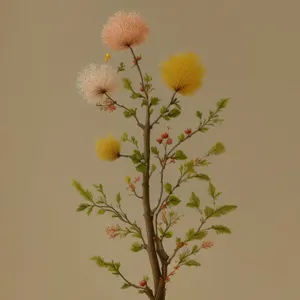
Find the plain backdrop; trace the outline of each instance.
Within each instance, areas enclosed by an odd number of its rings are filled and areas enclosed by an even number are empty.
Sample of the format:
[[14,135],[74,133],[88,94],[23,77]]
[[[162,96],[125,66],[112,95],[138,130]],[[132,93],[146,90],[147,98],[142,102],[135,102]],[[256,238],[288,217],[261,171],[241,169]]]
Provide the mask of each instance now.
[[[136,254],[129,251],[132,240],[109,240],[105,234],[105,226],[117,223],[108,217],[75,212],[82,200],[71,185],[71,179],[75,178],[89,188],[95,183],[103,183],[112,202],[117,191],[121,191],[125,208],[132,219],[142,222],[140,201],[127,196],[125,175],[137,176],[130,163],[126,158],[109,164],[96,158],[94,147],[95,140],[110,133],[119,138],[125,130],[139,138],[140,134],[133,121],[124,119],[120,110],[111,114],[99,111],[81,99],[76,88],[76,74],[90,62],[101,63],[108,50],[116,67],[122,59],[128,66],[126,75],[137,85],[136,70],[131,68],[131,53],[109,51],[101,42],[101,29],[108,17],[119,10],[136,11],[142,14],[151,28],[151,33],[146,43],[135,50],[144,57],[141,62],[143,70],[154,77],[155,93],[167,104],[171,94],[160,79],[159,64],[172,54],[190,50],[199,54],[208,71],[203,88],[194,96],[181,98],[184,114],[170,124],[174,138],[184,129],[196,126],[195,110],[206,112],[222,97],[232,97],[232,101],[224,113],[225,124],[197,137],[185,144],[185,152],[192,157],[199,156],[217,141],[225,142],[227,153],[216,158],[207,170],[218,190],[223,192],[222,203],[239,205],[239,210],[217,221],[233,229],[232,236],[209,236],[216,246],[198,256],[203,267],[180,270],[168,286],[168,299],[251,300],[255,299],[300,300],[298,284],[300,263],[299,220],[300,203],[299,194],[300,140],[298,115],[300,85],[299,0],[229,0],[225,1],[191,0],[116,0],[0,0],[1,41],[0,60],[1,89],[0,124],[1,140],[0,155],[1,196],[0,215],[0,300],[20,300],[143,299],[134,289],[121,290],[122,281],[96,266],[89,258],[94,255],[121,261],[124,273],[132,282],[138,282],[143,275],[149,274],[148,260],[144,251]],[[192,190],[200,195],[203,205],[209,201],[204,183],[194,182],[183,187],[178,195],[186,202]],[[198,222],[196,213],[181,206],[186,219],[175,228],[179,236]],[[117,93],[118,100],[131,105],[127,92],[122,90]],[[176,167],[169,172],[168,180],[173,183],[177,178]],[[153,140],[165,129],[167,124],[163,122],[153,135]],[[130,153],[131,145],[124,145],[124,152]],[[154,195],[158,188],[154,180],[152,190]]]

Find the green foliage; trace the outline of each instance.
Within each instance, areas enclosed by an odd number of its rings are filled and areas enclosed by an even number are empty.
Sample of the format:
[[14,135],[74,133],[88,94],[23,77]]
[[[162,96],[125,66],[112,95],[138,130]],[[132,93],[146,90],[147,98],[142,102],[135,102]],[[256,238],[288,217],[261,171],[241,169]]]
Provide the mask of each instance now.
[[83,211],[87,208],[91,206],[89,205],[91,204],[83,203],[79,205],[76,211],[79,212]]
[[201,121],[202,118],[202,114],[203,116],[202,112],[198,111],[197,110],[196,115]]
[[130,157],[132,161],[134,164],[138,164],[142,162],[144,158],[144,156],[139,150],[135,149],[134,151],[133,149],[133,153]]
[[165,191],[169,194],[173,193],[172,192],[172,185],[169,183],[165,183],[164,186]]
[[132,83],[129,78],[124,78],[122,79],[123,83],[123,87],[128,90],[132,91]]
[[154,147],[151,147],[151,152],[156,155],[160,154],[159,153],[159,151],[157,147],[156,146],[152,146]]
[[160,114],[163,115],[167,110],[166,106],[163,105],[160,110]]
[[186,234],[186,240],[188,241],[197,240],[201,240],[206,237],[207,233],[207,231],[195,231],[192,227]]
[[168,231],[164,233],[163,237],[166,238],[172,238],[173,236],[173,232],[172,231]]
[[136,171],[137,171],[141,173],[147,172],[146,171],[146,164],[145,163],[141,163],[136,166]]
[[185,135],[182,133],[178,136],[178,140],[181,142],[183,142],[185,138]]
[[209,182],[211,180],[209,176],[205,174],[201,173],[198,173],[197,175],[196,173],[194,177],[200,180],[208,181]]
[[220,99],[217,103],[217,108],[220,110],[226,108],[229,102],[230,98],[222,98],[224,99]]
[[80,195],[88,201],[93,202],[93,196],[91,192],[87,189],[84,189],[80,183],[78,181],[74,180],[73,179],[72,184],[80,194]]
[[127,284],[129,283],[124,283],[121,288],[122,289],[126,289],[130,287],[132,285]]
[[186,266],[201,266],[201,265],[198,261],[194,260],[190,259],[192,260],[188,260],[183,264]]
[[223,225],[214,225],[210,227],[214,230],[216,230],[214,231],[218,234],[231,234],[231,230],[227,227]]
[[204,211],[206,218],[209,218],[212,214],[214,211],[214,209],[208,206],[206,206]]
[[118,72],[126,71],[125,70],[125,66],[124,62],[121,62],[118,68]]
[[170,196],[167,203],[168,206],[177,206],[181,201],[179,198],[174,195],[170,195]]
[[214,199],[216,198],[216,189],[214,185],[210,182],[209,183],[209,187],[208,191],[210,196]]
[[220,142],[218,142],[208,151],[209,155],[219,155],[225,152],[225,146]]
[[210,217],[220,217],[229,213],[235,210],[236,210],[237,206],[235,205],[223,205],[223,206],[216,208],[210,215]]
[[127,132],[124,132],[122,136],[122,141],[124,142],[128,141],[128,136]]
[[130,98],[134,100],[139,98],[143,98],[143,95],[139,93],[134,92],[133,91],[130,97]]
[[159,104],[160,100],[158,97],[151,97],[150,104],[151,102],[151,105],[155,106]]
[[141,244],[137,242],[133,243],[131,247],[131,251],[136,252],[138,252],[144,249],[144,246]]
[[169,112],[168,112],[167,116],[170,118],[174,118],[178,117],[181,113],[181,111],[179,109],[175,108],[173,109]]
[[104,209],[99,209],[98,212],[99,215],[101,215],[105,214],[106,210]]
[[200,207],[200,199],[193,191],[190,197],[189,201],[186,206],[192,208],[194,208],[199,209]]
[[121,201],[121,197],[120,193],[121,192],[117,193],[116,197],[116,201],[119,205]]
[[124,117],[126,118],[130,118],[136,115],[136,109],[128,109],[130,110],[125,110],[123,113]]
[[144,78],[145,82],[148,83],[152,81],[152,77],[150,75],[146,74],[145,73]]
[[173,155],[174,159],[179,160],[183,160],[187,159],[187,157],[182,150],[177,150],[175,153],[174,157]]
[[120,263],[112,261],[110,262],[106,262],[102,257],[98,256],[95,256],[90,259],[94,261],[95,261],[98,266],[102,268],[105,268],[114,275],[120,275]]

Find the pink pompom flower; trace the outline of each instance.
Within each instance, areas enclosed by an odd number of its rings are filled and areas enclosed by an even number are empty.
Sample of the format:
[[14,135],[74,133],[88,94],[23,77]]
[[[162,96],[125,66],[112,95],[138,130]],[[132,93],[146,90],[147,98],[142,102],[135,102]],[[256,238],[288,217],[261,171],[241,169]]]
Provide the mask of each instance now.
[[135,46],[142,44],[145,40],[149,33],[149,28],[141,16],[134,12],[126,12],[120,11],[116,13],[109,19],[107,24],[103,27],[102,34],[102,38],[104,43],[108,45],[111,49],[116,50],[124,50],[130,47]]
[[98,66],[96,64],[92,64],[79,73],[77,80],[77,86],[80,91],[85,99],[90,103],[98,103],[106,97],[105,94],[109,94],[115,91],[117,87],[117,73],[111,65],[107,64],[102,65]]

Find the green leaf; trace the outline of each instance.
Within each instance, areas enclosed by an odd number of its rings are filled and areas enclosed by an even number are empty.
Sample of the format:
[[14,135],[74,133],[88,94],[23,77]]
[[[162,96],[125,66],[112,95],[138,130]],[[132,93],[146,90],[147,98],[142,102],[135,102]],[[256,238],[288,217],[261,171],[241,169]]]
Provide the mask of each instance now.
[[231,234],[231,230],[227,227],[223,225],[214,225],[210,228],[214,229],[217,234]]
[[133,163],[135,164],[140,163],[143,158],[143,154],[138,150],[134,150],[132,155],[130,157]]
[[186,172],[191,173],[195,173],[194,164],[194,162],[192,161],[190,161],[185,164],[186,170]]
[[191,229],[187,232],[186,237],[188,241],[196,240],[200,240],[206,237],[207,235],[207,231],[203,231],[195,232],[195,231],[193,228]]
[[144,78],[145,82],[149,83],[150,82],[152,81],[152,77],[150,75],[146,74],[145,73]]
[[189,260],[185,262],[184,265],[189,266],[201,266],[201,265],[198,261],[194,260]]
[[99,209],[98,212],[99,215],[101,215],[105,214],[106,211],[103,209]]
[[124,283],[121,288],[122,289],[126,289],[130,287],[131,286],[127,283]]
[[212,210],[214,209],[208,206],[206,206],[204,211],[206,218],[207,218],[211,216],[214,210]]
[[237,206],[235,205],[226,205],[222,206],[214,210],[214,211],[211,215],[211,217],[220,217],[229,213],[235,210],[236,210]]
[[226,108],[229,102],[230,98],[222,98],[224,99],[219,99],[221,100],[217,102],[217,107],[218,109],[222,109]]
[[84,189],[80,183],[78,181],[74,180],[73,179],[72,184],[80,194],[83,197],[88,201],[93,202],[93,196],[91,192],[87,189]]
[[183,133],[181,133],[178,137],[178,139],[181,143],[183,141],[185,137]]
[[196,112],[196,116],[200,119],[202,119],[202,112],[198,111]]
[[131,247],[131,251],[136,252],[137,252],[141,251],[144,247],[143,245],[137,242],[133,243]]
[[79,205],[76,211],[79,212],[83,211],[91,205],[89,204],[83,203]]
[[199,208],[200,206],[200,199],[193,191],[190,197],[188,204],[187,202],[187,207],[194,208]]
[[197,174],[196,173],[195,178],[196,178],[200,180],[210,181],[211,180],[209,176],[205,174],[201,173]]
[[173,118],[175,118],[179,116],[181,112],[179,109],[175,108],[173,109],[168,113],[168,117]]
[[176,206],[182,201],[174,195],[170,195],[169,199],[168,200],[167,204],[171,206]]
[[154,147],[151,147],[151,152],[156,155],[160,154],[159,153],[159,151],[157,147],[156,146],[152,146]]
[[122,136],[122,141],[124,142],[128,140],[128,136],[127,132],[124,132]]
[[167,109],[166,110],[166,106],[162,106],[160,110],[160,113],[161,115],[165,113]]
[[175,152],[174,159],[179,160],[185,160],[187,157],[182,150],[178,150]]
[[118,68],[118,72],[121,72],[125,70],[125,66],[124,62],[121,62]]
[[169,194],[173,193],[172,192],[172,185],[169,183],[165,183],[164,187],[166,192]]
[[210,196],[215,199],[216,188],[215,187],[211,182],[209,182],[209,186],[208,191]]
[[152,97],[151,99],[151,103],[150,101],[151,105],[155,105],[154,106],[159,104],[160,100],[158,97]]
[[132,89],[132,85],[131,87],[132,82],[127,78],[124,78],[122,79],[123,83],[123,87],[126,89],[131,91]]
[[166,238],[171,238],[173,236],[173,232],[169,231],[167,232],[165,232],[163,236]]
[[224,144],[220,143],[222,142],[218,142],[207,152],[211,155],[219,155],[224,153],[225,152],[225,148]]
[[98,256],[95,256],[90,259],[94,261],[95,261],[99,267],[106,268],[108,267],[108,264],[104,261],[102,257]]
[[152,164],[151,169],[151,170],[153,173],[156,169],[156,165],[154,164]]
[[121,198],[120,191],[116,196],[116,201],[119,205],[121,201]]
[[90,216],[90,214],[91,214],[93,210],[93,206],[90,206],[87,211],[87,215]]
[[141,173],[147,172],[146,171],[146,165],[143,163],[141,163],[136,166],[136,171],[140,172]]
[[142,95],[142,94],[133,92],[130,97],[132,99],[136,99],[144,97]]

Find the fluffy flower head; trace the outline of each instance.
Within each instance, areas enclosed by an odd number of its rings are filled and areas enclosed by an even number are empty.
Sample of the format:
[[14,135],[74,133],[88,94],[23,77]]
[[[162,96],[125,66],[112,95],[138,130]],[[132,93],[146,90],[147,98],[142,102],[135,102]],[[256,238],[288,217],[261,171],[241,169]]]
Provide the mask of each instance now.
[[161,69],[162,77],[168,87],[182,95],[193,95],[202,85],[202,81],[204,77],[205,73],[205,69],[200,62],[198,57],[193,53],[184,53],[173,56],[167,61],[162,64]]
[[77,86],[80,91],[85,99],[90,103],[96,103],[103,99],[106,93],[111,93],[115,91],[117,87],[117,73],[110,64],[106,64],[99,66],[95,64],[91,64],[81,72],[79,74],[77,81]]
[[101,160],[112,161],[116,160],[120,155],[120,152],[121,146],[120,142],[113,137],[109,136],[105,138],[103,138],[98,140],[96,144],[96,151],[97,155]]
[[116,50],[123,50],[129,47],[139,45],[144,42],[149,33],[149,29],[147,25],[141,17],[137,13],[133,12],[124,12],[120,11],[116,13],[109,19],[107,24],[103,27],[102,34],[102,38],[104,43],[108,45],[111,49]]

